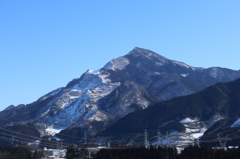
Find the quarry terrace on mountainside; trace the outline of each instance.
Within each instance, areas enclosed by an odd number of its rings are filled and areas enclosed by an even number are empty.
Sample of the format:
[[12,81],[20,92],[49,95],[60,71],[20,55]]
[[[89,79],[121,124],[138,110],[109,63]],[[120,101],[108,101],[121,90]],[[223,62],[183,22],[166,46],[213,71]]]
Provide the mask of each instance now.
[[0,117],[3,121],[0,126],[20,124],[33,123],[41,133],[41,136],[48,135],[54,135],[58,133],[62,130],[68,129],[76,127],[81,128],[82,132],[87,131],[94,135],[110,126],[128,114],[135,111],[145,109],[156,103],[174,98],[175,97],[184,96],[198,92],[211,85],[221,82],[226,82],[234,80],[240,77],[240,72],[238,71],[217,67],[209,68],[193,67],[181,62],[171,60],[149,50],[136,47],[127,54],[121,57],[114,59],[109,62],[102,68],[96,71],[88,70],[78,78],[72,80],[64,87],[59,88],[41,97],[33,103],[15,107],[9,107],[0,113]]

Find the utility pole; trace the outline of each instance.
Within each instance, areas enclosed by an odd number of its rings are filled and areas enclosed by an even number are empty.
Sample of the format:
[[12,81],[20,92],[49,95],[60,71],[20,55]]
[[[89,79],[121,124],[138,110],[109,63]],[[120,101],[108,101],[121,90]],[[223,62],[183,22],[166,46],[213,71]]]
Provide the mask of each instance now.
[[145,147],[148,148],[148,143],[149,145],[148,138],[148,134],[146,129],[145,128],[144,139]]
[[166,144],[167,150],[167,154],[166,158],[169,159],[169,148],[168,150],[169,146],[169,142],[168,144],[169,140],[168,141],[169,137],[168,132],[167,130],[166,137]]
[[199,148],[200,147],[200,143],[199,139],[196,139],[196,144]]
[[18,141],[18,138],[16,141],[16,145],[14,146],[18,147],[18,143],[17,145]]
[[168,130],[167,133],[165,137],[166,139],[166,147],[169,147],[169,144],[168,141],[169,143],[168,138],[169,140]]
[[158,147],[161,147],[162,145],[162,141],[161,134],[158,130],[157,134],[158,142]]
[[87,139],[86,130],[85,132],[85,140],[84,144],[87,145]]
[[14,143],[14,138],[16,137],[12,136],[11,141],[12,139],[12,146]]
[[41,139],[39,139],[39,148],[41,145]]
[[89,150],[89,154],[88,158],[91,159],[92,158],[91,153]]
[[229,139],[227,134],[226,138],[220,138],[219,133],[218,135],[218,140],[220,144],[220,146],[222,149],[226,149],[226,144],[228,140],[232,140],[230,138]]

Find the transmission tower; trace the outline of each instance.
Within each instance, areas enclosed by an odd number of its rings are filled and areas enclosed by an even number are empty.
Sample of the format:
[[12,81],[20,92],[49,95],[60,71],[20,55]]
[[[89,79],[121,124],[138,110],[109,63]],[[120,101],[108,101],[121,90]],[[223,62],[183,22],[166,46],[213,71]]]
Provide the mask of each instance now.
[[220,138],[219,133],[218,135],[218,140],[217,138],[218,142],[219,140],[220,146],[222,149],[226,149],[226,144],[228,140],[232,140],[230,138],[229,139],[227,134],[226,138]]
[[168,130],[165,137],[166,141],[166,147],[169,147],[169,142],[168,144],[169,140]]
[[162,145],[162,139],[161,134],[158,130],[157,134],[158,142],[158,147],[161,147]]
[[11,138],[12,142],[12,146],[14,144],[14,140],[15,136],[12,136]]
[[89,158],[90,159],[94,157],[91,156],[91,152],[89,151],[88,159]]
[[149,143],[148,140],[148,134],[146,129],[145,128],[144,139],[144,143],[146,148],[148,148]]
[[85,142],[84,143],[86,146],[87,142],[87,135],[85,130],[85,136],[84,134],[85,138],[84,136]]
[[199,148],[200,147],[200,143],[199,139],[196,139],[195,142],[195,146],[196,144]]

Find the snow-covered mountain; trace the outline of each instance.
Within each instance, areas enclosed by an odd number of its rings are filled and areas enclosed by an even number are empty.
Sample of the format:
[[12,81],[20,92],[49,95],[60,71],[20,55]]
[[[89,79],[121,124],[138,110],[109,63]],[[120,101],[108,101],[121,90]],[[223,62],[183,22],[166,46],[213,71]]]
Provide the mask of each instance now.
[[82,76],[71,81],[65,87],[59,88],[39,98],[36,102],[18,107],[11,107],[11,109],[6,109],[0,113],[1,125],[5,125],[21,123],[27,123],[32,122],[36,125],[42,128],[43,124],[46,132],[53,134],[57,133],[61,130],[71,127],[80,127],[85,130],[92,131],[96,133],[106,128],[131,112],[138,110],[147,108],[157,102],[170,99],[175,97],[188,95],[199,91],[209,86],[218,82],[225,82],[240,78],[240,72],[228,69],[216,67],[207,69],[196,67],[192,67],[184,63],[171,60],[149,50],[139,48],[135,48],[125,56],[114,59],[109,62],[102,68],[96,71],[90,70],[86,71]]

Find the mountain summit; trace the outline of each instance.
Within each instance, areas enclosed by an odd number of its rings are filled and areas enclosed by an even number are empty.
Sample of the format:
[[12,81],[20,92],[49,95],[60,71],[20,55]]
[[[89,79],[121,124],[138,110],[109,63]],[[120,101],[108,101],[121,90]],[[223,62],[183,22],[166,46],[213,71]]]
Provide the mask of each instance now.
[[135,48],[124,56],[114,59],[109,62],[102,68],[96,71],[88,70],[78,78],[72,80],[65,87],[59,88],[43,96],[33,103],[22,106],[4,110],[0,113],[1,125],[12,125],[22,123],[34,123],[39,129],[43,135],[49,134],[53,135],[64,129],[75,127],[79,127],[84,131],[91,131],[93,135],[102,130],[108,127],[126,115],[137,110],[145,109],[158,102],[167,100],[175,97],[188,95],[199,91],[218,82],[227,82],[236,79],[240,77],[239,71],[232,70],[218,67],[204,69],[200,68],[192,67],[184,63],[171,60],[149,50],[140,48]]

